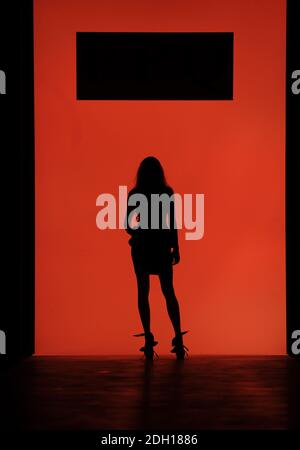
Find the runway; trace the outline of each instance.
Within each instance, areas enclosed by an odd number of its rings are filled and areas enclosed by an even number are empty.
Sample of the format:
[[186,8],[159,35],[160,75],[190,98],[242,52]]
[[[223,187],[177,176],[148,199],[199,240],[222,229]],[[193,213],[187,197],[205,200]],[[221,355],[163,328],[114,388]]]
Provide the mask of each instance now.
[[124,357],[31,357],[1,374],[1,423],[5,430],[94,430],[117,429],[175,430],[248,429],[294,429],[300,427],[300,363],[288,357],[191,356],[185,361],[176,361],[172,355],[161,356],[152,362],[147,362],[139,355]]

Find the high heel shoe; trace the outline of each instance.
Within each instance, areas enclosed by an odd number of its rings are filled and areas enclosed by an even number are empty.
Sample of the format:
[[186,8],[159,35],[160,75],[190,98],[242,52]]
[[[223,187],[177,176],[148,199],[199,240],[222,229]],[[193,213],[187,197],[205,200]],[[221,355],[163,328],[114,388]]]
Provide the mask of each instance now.
[[188,357],[188,351],[189,349],[183,344],[183,340],[182,336],[188,332],[189,331],[185,331],[180,333],[175,335],[176,336],[172,339],[172,343],[173,349],[172,347],[171,352],[176,354],[177,359],[183,359],[186,357]]
[[159,358],[157,354],[154,350],[153,347],[157,345],[159,341],[155,341],[154,338],[153,334],[150,332],[151,333],[146,333],[134,334],[135,337],[145,336],[145,345],[139,349],[142,352],[144,352],[145,358],[148,359],[153,360],[154,355],[158,358]]

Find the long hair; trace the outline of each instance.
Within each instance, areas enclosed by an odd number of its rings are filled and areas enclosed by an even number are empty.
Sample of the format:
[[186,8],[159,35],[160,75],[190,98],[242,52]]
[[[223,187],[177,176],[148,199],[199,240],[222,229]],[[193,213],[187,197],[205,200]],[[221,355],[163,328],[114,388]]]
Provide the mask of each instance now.
[[141,192],[149,192],[157,190],[162,191],[170,186],[167,184],[163,168],[159,160],[156,157],[150,156],[142,160],[137,171],[135,189]]

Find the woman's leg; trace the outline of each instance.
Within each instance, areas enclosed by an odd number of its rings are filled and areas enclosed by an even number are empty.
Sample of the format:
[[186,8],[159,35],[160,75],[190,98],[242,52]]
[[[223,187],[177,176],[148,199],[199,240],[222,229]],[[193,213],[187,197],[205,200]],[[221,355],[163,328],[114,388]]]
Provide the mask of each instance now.
[[167,310],[175,332],[175,334],[181,334],[180,315],[180,311],[178,302],[175,293],[173,285],[173,270],[169,270],[163,272],[159,275],[160,283],[163,294],[166,300]]
[[146,334],[150,333],[150,312],[149,299],[150,279],[149,274],[144,272],[135,273],[137,278],[138,296],[138,308],[144,331]]

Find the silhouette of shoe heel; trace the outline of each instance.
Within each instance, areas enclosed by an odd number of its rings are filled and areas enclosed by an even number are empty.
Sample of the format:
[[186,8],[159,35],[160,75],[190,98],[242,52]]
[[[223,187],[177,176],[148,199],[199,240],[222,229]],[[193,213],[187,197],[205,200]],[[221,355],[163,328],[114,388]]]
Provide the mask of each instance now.
[[138,350],[142,352],[143,352],[146,359],[154,360],[153,359],[155,355],[156,359],[160,357],[158,355],[153,348],[154,347],[158,344],[158,341],[155,341],[152,333],[147,333],[149,334],[143,333],[139,333],[141,334],[135,334],[132,336],[136,337],[145,336],[145,345]]
[[187,358],[189,349],[183,344],[183,341],[182,336],[188,332],[189,331],[184,331],[179,334],[175,334],[177,335],[172,339],[172,344],[173,348],[171,349],[171,353],[175,353],[177,358],[181,360]]

